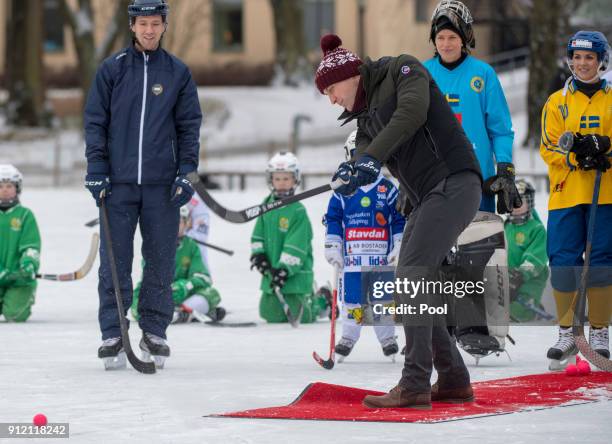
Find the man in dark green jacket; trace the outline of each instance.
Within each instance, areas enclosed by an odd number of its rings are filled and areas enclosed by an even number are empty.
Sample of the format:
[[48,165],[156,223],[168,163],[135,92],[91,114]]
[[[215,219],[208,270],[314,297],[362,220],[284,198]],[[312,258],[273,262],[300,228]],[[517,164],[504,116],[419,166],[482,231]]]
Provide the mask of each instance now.
[[[416,58],[407,55],[362,61],[353,53],[340,46],[342,42],[338,36],[326,35],[320,40],[324,55],[316,75],[316,84],[320,92],[328,96],[332,104],[338,104],[346,109],[340,117],[345,123],[356,118],[358,129],[356,142],[357,152],[351,162],[342,163],[333,177],[346,183],[335,191],[347,195],[375,180],[384,164],[399,181],[405,191],[413,209],[405,229],[396,274],[400,281],[426,282],[435,280],[440,266],[459,235],[473,219],[480,203],[482,180],[479,167],[472,147],[445,99],[428,72]],[[421,304],[442,310],[446,305],[440,295],[419,292],[412,294],[401,292],[399,287],[395,293],[396,309],[407,310],[401,316],[406,337],[406,352],[404,368],[398,385],[384,396],[366,396],[364,405],[373,408],[394,408],[398,407],[431,408],[431,401],[471,401],[473,397],[469,374],[453,339],[448,333],[445,316],[420,313]],[[438,382],[431,387],[432,362],[438,373]],[[409,312],[411,305],[416,313]]]

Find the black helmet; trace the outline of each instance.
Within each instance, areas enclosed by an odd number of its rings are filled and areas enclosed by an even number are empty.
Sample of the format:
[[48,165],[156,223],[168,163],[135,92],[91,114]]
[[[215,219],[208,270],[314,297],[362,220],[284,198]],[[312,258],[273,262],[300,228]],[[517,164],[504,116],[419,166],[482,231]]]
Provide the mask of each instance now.
[[133,0],[132,4],[128,6],[128,14],[131,23],[138,16],[150,16],[161,15],[164,22],[168,13],[169,7],[165,0]]
[[430,36],[430,41],[435,42],[435,37],[438,32],[443,29],[447,29],[449,24],[457,31],[461,38],[465,47],[475,48],[475,40],[472,27],[473,19],[468,8],[460,1],[456,0],[442,0],[437,6],[432,14]]

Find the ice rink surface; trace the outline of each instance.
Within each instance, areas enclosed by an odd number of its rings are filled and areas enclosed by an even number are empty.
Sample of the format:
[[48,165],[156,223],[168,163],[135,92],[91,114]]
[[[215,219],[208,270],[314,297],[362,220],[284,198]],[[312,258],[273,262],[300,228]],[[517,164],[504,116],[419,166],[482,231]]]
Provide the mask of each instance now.
[[[70,442],[163,443],[317,443],[338,442],[365,443],[378,442],[527,443],[554,442],[608,443],[612,434],[612,402],[605,402],[439,424],[395,424],[205,418],[209,414],[290,403],[310,383],[316,381],[387,391],[398,382],[402,365],[384,358],[372,331],[365,331],[350,357],[331,371],[320,368],[311,357],[312,350],[328,356],[329,322],[323,321],[293,329],[288,325],[265,325],[258,318],[258,273],[249,271],[249,241],[253,223],[237,225],[227,223],[214,216],[209,241],[237,252],[231,257],[211,251],[209,255],[214,282],[222,294],[222,304],[229,311],[227,321],[258,321],[255,328],[217,328],[197,324],[170,326],[167,337],[173,353],[164,370],[154,375],[142,375],[131,369],[106,373],[95,354],[100,341],[97,319],[97,261],[91,273],[81,281],[64,283],[40,281],[31,320],[24,324],[8,324],[0,320],[0,422],[29,422],[36,413],[43,412],[51,422],[70,422]],[[41,271],[46,273],[67,272],[78,268],[86,256],[92,231],[82,224],[98,215],[92,199],[84,189],[29,190],[26,182],[21,202],[35,212],[43,238]],[[487,357],[476,367],[472,359],[464,355],[474,381],[546,372],[545,350],[557,339],[554,327],[511,327],[517,346],[507,345],[512,361],[507,356]],[[332,269],[323,259],[323,228],[320,222],[329,194],[305,201],[314,229],[315,276],[320,285],[332,277]],[[261,188],[247,192],[215,192],[215,198],[232,209],[241,209],[259,202],[267,192]],[[134,282],[140,277],[140,253],[134,259]],[[133,323],[130,335],[135,346],[140,338],[140,330]],[[403,333],[398,328],[400,346],[404,345]]]

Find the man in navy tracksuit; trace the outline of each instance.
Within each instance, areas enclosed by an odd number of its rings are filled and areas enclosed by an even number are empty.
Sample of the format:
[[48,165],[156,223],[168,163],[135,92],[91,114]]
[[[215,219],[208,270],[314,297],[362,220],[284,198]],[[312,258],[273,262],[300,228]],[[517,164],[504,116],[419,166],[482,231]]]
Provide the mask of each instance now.
[[[168,7],[165,0],[134,0],[129,7],[130,27],[134,34],[132,45],[107,59],[100,66],[89,92],[84,113],[87,166],[86,185],[99,207],[103,198],[108,214],[113,248],[125,311],[130,307],[132,298],[132,280],[133,242],[136,226],[139,222],[143,240],[142,251],[145,264],[138,308],[143,337],[139,347],[154,356],[169,356],[165,332],[172,318],[173,306],[171,294],[180,206],[188,202],[194,193],[186,174],[197,170],[199,151],[199,133],[202,117],[195,84],[186,65],[160,47],[160,43],[167,26]],[[100,300],[99,319],[103,342],[97,354],[107,363],[113,360],[118,367],[125,365],[117,308],[104,238],[106,233],[102,230],[98,291]]]

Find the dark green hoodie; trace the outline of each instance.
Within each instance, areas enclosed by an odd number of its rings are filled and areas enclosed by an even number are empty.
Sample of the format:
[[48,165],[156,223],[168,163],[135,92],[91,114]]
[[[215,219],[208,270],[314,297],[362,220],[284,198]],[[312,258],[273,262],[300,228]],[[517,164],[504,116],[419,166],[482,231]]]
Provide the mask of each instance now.
[[367,108],[361,111],[353,113],[346,111],[339,117],[347,122],[357,118],[358,129],[356,142],[358,158],[365,153],[386,164],[393,175],[398,179],[414,207],[442,179],[459,172],[469,170],[481,175],[479,166],[472,146],[443,95],[425,67],[414,57],[407,55],[395,57],[385,57],[375,61],[367,59],[359,68],[366,96]]

